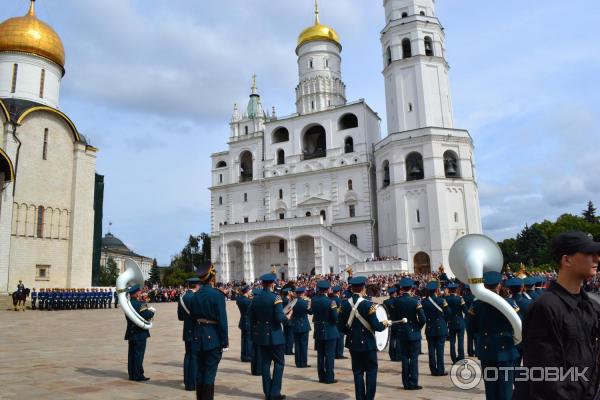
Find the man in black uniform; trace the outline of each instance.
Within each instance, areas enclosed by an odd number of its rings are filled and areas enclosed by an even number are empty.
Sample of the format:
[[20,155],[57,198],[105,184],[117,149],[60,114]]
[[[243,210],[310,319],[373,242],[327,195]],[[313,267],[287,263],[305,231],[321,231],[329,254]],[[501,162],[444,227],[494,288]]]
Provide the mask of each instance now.
[[567,232],[558,235],[554,240],[552,246],[552,256],[559,265],[558,278],[529,308],[524,320],[522,349],[524,367],[576,367],[579,373],[583,373],[584,377],[559,381],[541,380],[532,380],[517,383],[513,400],[592,400],[598,390],[600,349],[598,343],[600,339],[600,306],[580,287],[586,279],[596,276],[599,259],[600,243],[593,241],[585,232]]

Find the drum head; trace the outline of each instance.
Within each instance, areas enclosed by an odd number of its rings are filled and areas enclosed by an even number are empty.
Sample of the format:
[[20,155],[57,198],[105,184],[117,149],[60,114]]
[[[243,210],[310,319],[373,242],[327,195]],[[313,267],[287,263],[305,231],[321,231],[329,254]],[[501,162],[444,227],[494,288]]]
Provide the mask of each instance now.
[[[375,332],[374,334],[378,351],[384,351],[388,344],[389,340],[389,328],[387,328],[380,332]],[[388,314],[385,308],[381,305],[377,305],[376,311],[376,315],[379,321],[384,321],[389,319]]]

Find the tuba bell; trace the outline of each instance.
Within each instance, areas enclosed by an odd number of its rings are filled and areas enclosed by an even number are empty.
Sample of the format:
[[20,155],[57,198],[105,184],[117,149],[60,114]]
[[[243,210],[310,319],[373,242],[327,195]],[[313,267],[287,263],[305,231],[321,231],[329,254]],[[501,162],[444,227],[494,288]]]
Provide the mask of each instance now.
[[117,277],[116,286],[119,302],[123,311],[128,319],[140,328],[147,330],[151,329],[153,324],[152,321],[147,321],[138,314],[131,305],[126,293],[128,287],[136,284],[142,286],[144,285],[144,281],[143,274],[138,264],[133,260],[128,257],[125,261],[125,270]]
[[494,292],[485,288],[483,281],[483,273],[492,271],[501,272],[503,264],[503,256],[501,250],[493,240],[486,236],[478,234],[470,234],[460,238],[451,246],[449,257],[450,267],[455,276],[461,281],[469,284],[471,291],[476,298],[491,305],[500,311],[509,321],[513,329],[514,334],[513,338],[516,345],[522,341],[522,325],[521,320],[515,310],[504,299]]

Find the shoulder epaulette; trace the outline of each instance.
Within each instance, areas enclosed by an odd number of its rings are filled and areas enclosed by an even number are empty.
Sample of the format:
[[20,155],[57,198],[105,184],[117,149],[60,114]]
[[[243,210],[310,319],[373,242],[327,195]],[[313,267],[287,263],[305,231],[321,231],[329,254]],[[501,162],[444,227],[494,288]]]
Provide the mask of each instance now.
[[448,305],[446,301],[444,300],[442,300],[442,307],[447,307]]
[[465,303],[464,299],[462,297],[461,300],[460,305],[464,305]]
[[469,314],[474,316],[476,315],[475,311],[473,307],[471,307],[468,311]]
[[332,301],[331,304],[331,308],[333,309],[337,308],[337,305],[335,301]]
[[377,309],[377,305],[376,304],[372,304],[369,310],[369,315],[375,314]]
[[281,297],[282,296],[276,295],[274,303],[275,305],[278,304],[283,303],[283,301]]

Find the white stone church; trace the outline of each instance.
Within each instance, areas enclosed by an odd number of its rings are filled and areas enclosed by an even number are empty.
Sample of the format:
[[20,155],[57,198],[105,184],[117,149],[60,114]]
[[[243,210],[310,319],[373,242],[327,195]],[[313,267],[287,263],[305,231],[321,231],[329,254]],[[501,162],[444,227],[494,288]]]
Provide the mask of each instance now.
[[228,150],[212,154],[211,218],[213,262],[224,280],[253,280],[274,269],[283,279],[303,273],[341,273],[351,266],[355,273],[427,272],[447,264],[450,247],[459,236],[482,231],[471,136],[467,131],[454,128],[444,31],[436,15],[434,0],[384,0],[386,21],[381,36],[387,119],[387,134],[382,140],[379,115],[362,100],[348,101],[342,76],[342,42],[334,29],[321,23],[317,6],[315,10],[315,23],[300,34],[296,50],[299,78],[296,90],[296,114],[280,118],[263,108],[255,80],[246,109],[242,112],[235,107],[231,121]]

